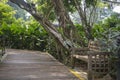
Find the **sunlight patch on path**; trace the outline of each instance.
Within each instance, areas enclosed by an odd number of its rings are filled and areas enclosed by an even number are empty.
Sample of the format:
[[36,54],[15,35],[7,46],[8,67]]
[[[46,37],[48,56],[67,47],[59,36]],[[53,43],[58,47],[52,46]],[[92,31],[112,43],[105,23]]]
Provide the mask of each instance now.
[[87,80],[83,78],[81,74],[80,76],[81,73],[77,71],[70,69],[69,70],[69,71],[81,80]]

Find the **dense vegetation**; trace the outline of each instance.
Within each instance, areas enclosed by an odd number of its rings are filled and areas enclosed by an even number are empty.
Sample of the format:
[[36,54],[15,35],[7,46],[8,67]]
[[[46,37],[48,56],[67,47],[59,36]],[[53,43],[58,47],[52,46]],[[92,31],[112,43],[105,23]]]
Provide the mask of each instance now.
[[[6,47],[11,48],[23,49],[27,49],[38,50],[45,51],[47,43],[48,34],[46,32],[38,22],[37,22],[31,17],[26,20],[23,19],[25,18],[19,18],[15,16],[16,13],[13,8],[9,6],[10,5],[3,3],[5,2],[0,2],[0,13],[1,11],[0,16],[0,36],[3,37],[4,37]],[[21,11],[23,11],[22,9]]]
[[[85,1],[79,0],[30,0],[26,0],[26,2],[22,0],[10,0],[10,1],[18,5],[17,7],[16,5],[14,5],[6,0],[2,0],[0,3],[0,37],[3,37],[5,42],[5,46],[9,48],[26,49],[39,50],[44,51],[48,51],[58,59],[66,64],[68,64],[69,63],[70,53],[69,53],[72,47],[86,47],[88,44],[89,40],[97,40],[101,41],[102,44],[106,45],[106,48],[103,49],[106,51],[111,51],[114,53],[112,57],[113,60],[117,58],[119,58],[117,54],[117,48],[119,48],[116,44],[116,37],[120,35],[120,15],[116,13],[112,12],[113,6],[115,5],[112,5],[106,2],[104,2],[100,0],[83,0]],[[28,11],[32,15],[30,16],[26,15]],[[20,7],[27,11],[27,12],[24,11],[19,8],[18,7],[18,6]],[[76,15],[77,13],[77,16],[73,16],[71,15]]]

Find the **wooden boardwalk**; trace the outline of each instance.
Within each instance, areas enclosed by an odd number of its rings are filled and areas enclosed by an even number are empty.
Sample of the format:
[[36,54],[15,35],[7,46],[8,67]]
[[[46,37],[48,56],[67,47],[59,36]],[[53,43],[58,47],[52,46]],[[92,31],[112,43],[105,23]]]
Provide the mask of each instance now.
[[79,80],[78,78],[73,75],[73,74],[69,72],[68,68],[66,67],[55,59],[50,55],[46,53],[44,53],[37,51],[18,50],[12,49],[8,49],[7,52],[8,55],[7,56],[3,61],[4,62],[0,63],[0,80]]

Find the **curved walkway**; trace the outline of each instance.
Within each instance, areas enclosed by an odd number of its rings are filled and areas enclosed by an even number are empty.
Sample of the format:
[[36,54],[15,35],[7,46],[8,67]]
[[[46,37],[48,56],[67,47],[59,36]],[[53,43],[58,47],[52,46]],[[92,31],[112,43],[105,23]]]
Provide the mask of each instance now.
[[67,67],[66,67],[55,59],[50,55],[47,53],[45,53],[37,51],[20,50],[13,49],[9,49],[8,48],[7,53],[8,54],[4,61],[1,63],[0,64],[0,80],[79,80],[79,79],[75,77],[72,73],[70,73]]

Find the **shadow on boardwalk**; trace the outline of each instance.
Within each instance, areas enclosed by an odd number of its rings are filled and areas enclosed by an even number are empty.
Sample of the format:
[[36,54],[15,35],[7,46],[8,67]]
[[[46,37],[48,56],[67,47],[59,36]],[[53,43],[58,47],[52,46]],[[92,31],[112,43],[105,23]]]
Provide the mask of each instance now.
[[8,49],[7,52],[8,55],[7,56],[1,64],[0,62],[0,80],[79,80],[79,79],[75,77],[72,73],[69,72],[68,68],[64,66],[64,65],[60,63],[56,60],[50,55],[49,54],[37,51],[20,50],[12,49]]

